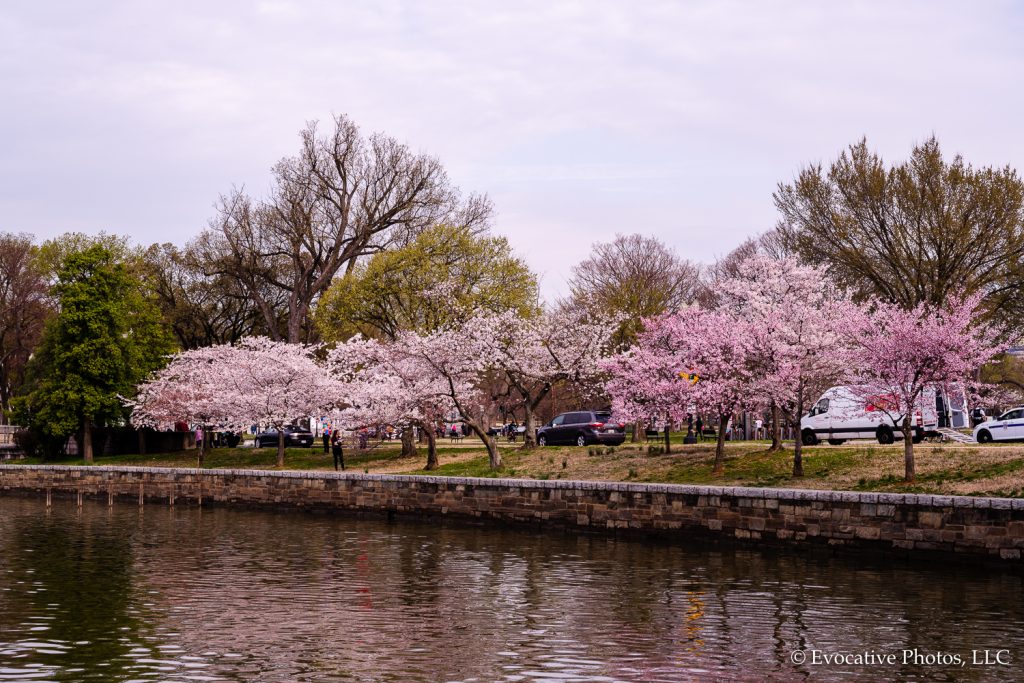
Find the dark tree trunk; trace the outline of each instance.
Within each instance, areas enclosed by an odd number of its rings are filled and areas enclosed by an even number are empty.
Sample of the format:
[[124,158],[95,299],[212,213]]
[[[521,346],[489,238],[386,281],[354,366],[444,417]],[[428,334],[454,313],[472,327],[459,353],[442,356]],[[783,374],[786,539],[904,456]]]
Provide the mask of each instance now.
[[144,429],[140,428],[137,432],[138,444],[138,450],[140,455],[146,455],[146,442],[145,433]]
[[203,468],[204,464],[204,460],[206,440],[206,426],[202,425],[200,429],[202,433],[202,437],[197,444],[198,448],[198,454],[197,463],[199,468]]
[[527,400],[524,404],[525,413],[524,418],[524,423],[525,429],[522,450],[531,450],[536,448],[536,425],[535,427],[536,418],[534,408],[531,401]]
[[637,420],[633,426],[633,434],[631,438],[631,442],[646,442],[646,425],[642,420]]
[[285,434],[282,427],[278,427],[278,442],[277,463],[277,467],[283,468],[285,464]]
[[421,429],[426,438],[428,451],[427,458],[426,470],[433,470],[439,468],[439,463],[436,445],[436,436],[433,430],[426,425],[421,425]]
[[417,450],[411,427],[408,427],[402,430],[401,439],[402,448],[401,453],[401,457],[417,457]]
[[713,469],[713,474],[722,474],[724,471],[724,451],[725,433],[729,419],[729,414],[720,415],[714,464]]
[[911,483],[915,481],[915,466],[913,444],[912,415],[908,410],[908,414],[904,417],[903,424],[905,471],[904,482]]
[[793,421],[795,426],[796,436],[794,446],[794,454],[793,477],[804,477],[804,472],[802,462],[802,436],[800,422],[804,412],[804,395],[803,379],[801,378],[798,385],[797,406],[796,414]]
[[93,463],[94,459],[93,455],[92,422],[88,417],[83,420],[83,427],[82,452],[84,463]]
[[781,418],[779,406],[773,401],[771,407],[771,436],[772,442],[768,452],[778,452],[782,450],[782,426],[783,422]]
[[666,423],[664,433],[664,439],[665,453],[667,454],[671,453],[670,431],[671,425],[670,421]]
[[466,419],[465,424],[483,441],[488,452],[489,461],[489,465],[492,470],[500,469],[502,463],[501,455],[492,437],[488,436],[481,426],[475,421]]

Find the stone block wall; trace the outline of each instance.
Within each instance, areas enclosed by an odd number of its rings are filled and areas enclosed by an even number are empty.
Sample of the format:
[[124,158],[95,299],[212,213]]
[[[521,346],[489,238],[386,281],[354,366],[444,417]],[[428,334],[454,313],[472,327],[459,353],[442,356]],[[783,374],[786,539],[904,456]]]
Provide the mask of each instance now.
[[442,517],[659,536],[683,541],[696,538],[878,552],[903,555],[940,555],[1020,567],[1024,538],[1024,499],[944,496],[574,481],[548,481],[320,472],[273,472],[253,470],[207,470],[132,467],[0,465],[0,493],[11,491],[164,504],[229,504],[339,510],[370,514]]

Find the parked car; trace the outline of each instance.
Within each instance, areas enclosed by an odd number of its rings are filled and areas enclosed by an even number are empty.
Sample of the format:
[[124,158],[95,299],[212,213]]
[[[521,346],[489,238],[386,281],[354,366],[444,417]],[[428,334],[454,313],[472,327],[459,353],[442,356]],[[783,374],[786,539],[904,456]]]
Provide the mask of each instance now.
[[537,443],[541,446],[560,444],[572,444],[580,446],[596,443],[607,445],[619,445],[625,441],[625,423],[613,422],[609,411],[577,411],[560,414],[551,421],[537,430]]
[[1024,441],[1024,407],[1016,407],[1005,412],[996,419],[984,422],[975,427],[973,434],[976,441],[980,443],[988,443],[994,441]]
[[[283,430],[285,435],[285,445],[288,447],[312,447],[314,442],[314,435],[309,430],[299,427],[287,427]],[[278,431],[275,429],[269,429],[257,435],[255,441],[256,447],[276,447],[278,444]]]

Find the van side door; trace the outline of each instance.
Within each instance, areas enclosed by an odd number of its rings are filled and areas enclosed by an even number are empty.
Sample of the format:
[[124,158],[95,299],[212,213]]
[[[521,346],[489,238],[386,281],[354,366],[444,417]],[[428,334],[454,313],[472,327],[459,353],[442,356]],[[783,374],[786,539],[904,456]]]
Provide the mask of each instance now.
[[829,397],[823,397],[812,407],[811,427],[819,439],[826,439],[831,438],[830,434],[831,424],[830,406],[831,402]]

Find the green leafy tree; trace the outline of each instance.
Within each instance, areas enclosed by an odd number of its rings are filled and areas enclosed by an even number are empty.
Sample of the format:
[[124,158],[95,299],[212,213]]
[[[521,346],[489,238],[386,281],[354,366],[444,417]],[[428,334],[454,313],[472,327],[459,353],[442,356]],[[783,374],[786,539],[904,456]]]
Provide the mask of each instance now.
[[69,252],[62,256],[53,291],[60,311],[47,325],[38,351],[28,365],[26,393],[16,400],[16,410],[31,428],[52,442],[64,439],[80,429],[83,456],[86,462],[92,462],[92,432],[93,426],[124,421],[127,410],[120,399],[131,395],[140,381],[164,362],[164,357],[174,349],[171,339],[163,324],[159,310],[121,256],[104,244],[94,243],[79,251]]
[[404,247],[378,253],[367,262],[333,283],[318,306],[316,320],[322,337],[329,341],[344,340],[358,333],[377,338],[394,339],[402,331],[432,332],[475,313],[515,311],[527,318],[539,312],[537,280],[523,260],[515,256],[506,238],[482,235],[466,227],[439,225],[424,231]]
[[802,169],[792,184],[780,184],[773,197],[781,216],[774,239],[808,263],[825,266],[836,279],[859,298],[878,297],[909,310],[920,304],[941,306],[951,295],[981,293],[986,307],[997,320],[1016,324],[1023,310],[1019,293],[1024,283],[1024,183],[1012,168],[972,167],[959,156],[945,160],[934,136],[914,147],[908,160],[889,166],[861,140],[839,156],[827,169],[818,163]]

